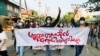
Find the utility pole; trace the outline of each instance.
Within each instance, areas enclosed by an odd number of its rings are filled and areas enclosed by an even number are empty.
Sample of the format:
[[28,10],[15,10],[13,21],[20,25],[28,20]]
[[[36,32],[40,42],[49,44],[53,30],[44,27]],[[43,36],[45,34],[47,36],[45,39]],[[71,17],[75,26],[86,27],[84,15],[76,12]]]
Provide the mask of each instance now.
[[19,6],[20,4],[19,9],[21,13],[21,0],[20,0],[19,4]]
[[39,11],[38,13],[39,17],[39,21],[41,21],[40,16],[40,12],[41,2],[40,1],[38,2],[39,6]]
[[30,15],[28,13],[28,9],[27,5],[26,0],[24,0],[26,11],[27,11],[28,19],[30,19]]
[[48,5],[45,5],[45,16],[48,16],[49,12],[49,10],[50,8],[46,6]]
[[19,16],[21,19],[22,14],[21,16],[21,2],[22,4],[21,0],[19,2]]
[[26,0],[24,0],[26,11],[28,9],[27,6]]

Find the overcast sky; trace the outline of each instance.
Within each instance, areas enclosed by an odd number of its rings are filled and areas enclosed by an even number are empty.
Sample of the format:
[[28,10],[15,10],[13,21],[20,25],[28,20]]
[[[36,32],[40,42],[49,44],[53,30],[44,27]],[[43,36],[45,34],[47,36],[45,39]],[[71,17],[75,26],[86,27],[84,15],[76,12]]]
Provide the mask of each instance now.
[[[46,7],[49,8],[48,13],[48,15],[56,17],[54,16],[57,16],[58,11],[58,7],[61,7],[62,13],[63,16],[66,12],[71,11],[73,11],[72,8],[71,4],[82,4],[87,1],[89,0],[27,0],[26,0],[28,9],[33,9],[39,12],[40,10],[40,13],[45,13],[46,9],[45,10]],[[24,3],[24,0],[20,0],[22,1],[22,5],[26,5]],[[39,1],[41,2],[41,7],[39,7]],[[12,0],[18,2],[19,4],[19,0]]]

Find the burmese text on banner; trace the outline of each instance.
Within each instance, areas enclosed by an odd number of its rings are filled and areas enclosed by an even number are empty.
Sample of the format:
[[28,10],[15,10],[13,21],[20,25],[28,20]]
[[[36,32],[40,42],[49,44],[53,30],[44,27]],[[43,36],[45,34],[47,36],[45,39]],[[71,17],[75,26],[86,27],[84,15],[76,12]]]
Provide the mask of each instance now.
[[15,34],[17,42],[17,46],[36,46],[51,45],[86,45],[88,37],[89,31],[90,30],[87,26],[86,28],[38,28],[24,29],[19,29],[15,30]]

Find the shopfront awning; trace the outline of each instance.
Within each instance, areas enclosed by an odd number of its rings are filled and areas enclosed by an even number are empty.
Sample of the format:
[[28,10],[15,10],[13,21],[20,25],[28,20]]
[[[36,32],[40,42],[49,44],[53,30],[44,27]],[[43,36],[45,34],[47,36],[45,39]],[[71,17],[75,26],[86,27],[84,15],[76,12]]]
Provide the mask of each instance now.
[[4,0],[0,0],[0,15],[4,15],[7,16],[8,14],[5,3],[4,4]]

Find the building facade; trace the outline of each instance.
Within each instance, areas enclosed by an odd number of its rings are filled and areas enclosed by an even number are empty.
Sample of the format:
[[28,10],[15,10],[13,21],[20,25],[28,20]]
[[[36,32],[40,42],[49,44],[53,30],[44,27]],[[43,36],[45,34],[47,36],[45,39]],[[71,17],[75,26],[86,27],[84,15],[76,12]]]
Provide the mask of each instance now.
[[9,14],[13,14],[11,15],[14,16],[18,17],[19,16],[20,8],[19,4],[17,2],[8,0],[0,0],[0,4],[1,6],[0,7],[3,7],[1,8],[0,9],[0,15],[7,16],[9,16]]
[[12,1],[8,0],[0,0],[0,23],[2,23],[4,27],[5,26],[10,22],[10,18],[12,20],[14,18],[19,17],[20,9],[21,8],[23,8],[19,6],[19,3],[18,3],[13,0]]

